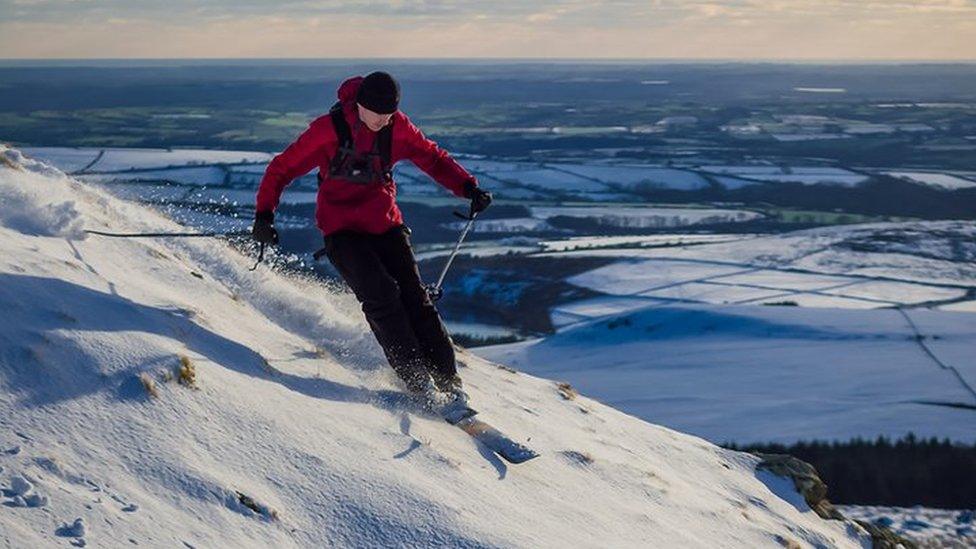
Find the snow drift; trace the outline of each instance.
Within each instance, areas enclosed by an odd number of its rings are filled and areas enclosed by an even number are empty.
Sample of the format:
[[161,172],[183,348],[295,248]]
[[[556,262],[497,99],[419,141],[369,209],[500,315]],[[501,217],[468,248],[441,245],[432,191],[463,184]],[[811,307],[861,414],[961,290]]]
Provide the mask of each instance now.
[[205,547],[443,546],[494,547],[528,546],[755,547],[862,547],[870,543],[861,529],[848,522],[822,520],[813,513],[787,480],[756,469],[756,456],[724,450],[700,439],[644,422],[535,378],[462,353],[462,374],[483,417],[529,444],[543,456],[520,466],[508,466],[456,428],[405,404],[351,297],[314,282],[264,269],[248,273],[249,260],[221,241],[81,238],[77,228],[166,231],[180,228],[151,210],[116,199],[3,149],[8,166],[0,168],[0,309],[0,501],[0,543],[17,548],[72,543],[98,546]]
[[8,167],[0,172],[0,224],[14,230],[31,235],[59,236],[78,239],[84,237],[80,216],[71,202],[58,200],[58,196],[51,196],[45,182],[46,178],[64,178],[63,174],[48,166],[24,157],[16,150],[2,149],[0,153],[0,166]]

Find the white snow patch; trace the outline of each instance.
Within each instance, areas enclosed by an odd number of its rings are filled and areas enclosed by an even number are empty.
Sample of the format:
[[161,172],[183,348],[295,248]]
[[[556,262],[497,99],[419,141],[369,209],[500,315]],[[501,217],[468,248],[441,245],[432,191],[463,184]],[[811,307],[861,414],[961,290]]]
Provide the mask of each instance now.
[[745,235],[731,234],[657,234],[653,235],[599,236],[572,237],[558,240],[549,240],[538,243],[547,251],[564,251],[582,249],[632,247],[680,246],[686,244],[696,244],[706,242],[718,242],[740,238]]
[[634,295],[720,275],[727,275],[745,271],[737,266],[712,265],[682,261],[647,261],[633,260],[618,262],[570,277],[567,281],[575,285],[614,295]]
[[[719,176],[718,181],[728,188],[737,188],[760,181],[777,182],[795,182],[809,185],[816,184],[834,184],[852,186],[867,180],[868,176],[852,172],[842,168],[823,166],[798,166],[785,168],[777,166],[757,165],[707,165],[700,168],[709,173],[737,176],[732,178]],[[748,178],[743,180],[737,178]]]
[[944,189],[951,190],[976,187],[976,181],[944,173],[930,172],[892,171],[884,173],[891,176]]
[[838,94],[846,93],[848,91],[844,88],[815,87],[794,87],[793,90],[798,92],[807,93],[815,93]]

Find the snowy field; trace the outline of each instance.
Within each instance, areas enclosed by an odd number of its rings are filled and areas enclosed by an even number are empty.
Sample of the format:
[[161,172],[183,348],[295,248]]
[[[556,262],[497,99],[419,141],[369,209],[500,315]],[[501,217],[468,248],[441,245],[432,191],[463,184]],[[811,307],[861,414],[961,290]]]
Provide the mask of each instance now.
[[578,249],[540,254],[551,258],[595,256],[618,259],[612,263],[568,278],[568,282],[603,295],[560,305],[550,312],[558,333],[545,339],[477,349],[482,356],[516,365],[532,373],[567,380],[587,394],[637,416],[721,442],[734,441],[738,443],[905,435],[908,431],[973,443],[976,439],[976,392],[976,307],[976,224],[967,221],[863,225],[810,230],[771,236],[747,236],[694,246],[659,248]]
[[721,449],[699,438],[644,422],[584,397],[562,398],[553,382],[507,370],[464,352],[462,375],[481,415],[542,454],[519,467],[506,464],[462,432],[407,403],[364,324],[353,297],[307,280],[285,276],[265,267],[249,273],[250,260],[219,241],[86,238],[82,228],[169,231],[182,228],[147,208],[123,201],[4,149],[0,152],[8,167],[0,167],[0,306],[5,312],[0,331],[0,545],[16,547],[83,546],[200,547],[562,547],[714,547],[731,543],[743,547],[869,547],[863,531],[849,523],[818,519],[787,480],[755,470],[756,456]]
[[[925,303],[940,307],[972,300],[976,286],[976,222],[939,221],[933,222],[870,224],[823,228],[766,236],[742,235],[716,243],[691,246],[658,248],[584,249],[544,254],[555,257],[600,256],[620,259],[615,263],[574,277],[573,283],[612,295],[648,295],[658,290],[680,287],[691,283],[716,285],[729,288],[745,287],[777,291],[777,299],[844,297],[878,306]],[[732,303],[736,301],[716,298],[709,303]]]
[[591,193],[607,192],[609,188],[604,182],[596,181],[563,171],[544,168],[528,168],[524,169],[509,169],[497,172],[485,172],[485,175],[502,182],[522,186],[541,191],[549,191]]
[[[860,308],[941,301],[946,310],[969,311],[976,309],[976,299],[959,299],[969,291],[968,286],[958,284],[955,272],[946,281],[933,280],[928,270],[933,262],[913,255],[910,242],[906,251],[898,248],[898,235],[889,243],[891,249],[874,255],[877,265],[860,263],[847,270],[845,256],[834,257],[837,247],[818,251],[816,247],[830,239],[829,231],[821,236],[788,236],[753,239],[744,236],[741,245],[654,249],[650,240],[640,252],[595,249],[616,245],[606,239],[602,245],[573,240],[537,244],[549,250],[592,248],[594,254],[620,255],[628,261],[576,279],[584,287],[600,290],[605,280],[611,294],[621,295],[616,278],[637,280],[631,291],[637,307],[645,297],[713,303],[757,303],[791,301],[800,305]],[[69,171],[88,166],[86,180],[101,182],[123,197],[150,201],[245,206],[253,202],[253,192],[269,154],[234,151],[124,149],[79,149],[53,147],[28,149],[31,155],[49,160]],[[559,231],[546,220],[558,216],[588,220],[611,227],[659,228],[691,226],[695,224],[753,220],[760,215],[750,211],[667,208],[643,208],[599,205],[592,207],[532,207],[530,217],[484,220],[474,230],[484,232],[554,233]],[[513,175],[544,169],[588,182],[604,179],[630,184],[649,174],[699,177],[690,172],[651,166],[559,163],[548,165],[465,158],[464,162],[476,171]],[[716,175],[724,185],[754,184],[757,178],[809,177],[835,181],[865,177],[838,167],[789,167],[759,165],[743,166],[708,165],[701,168]],[[403,194],[431,195],[445,192],[412,165],[404,162],[398,166]],[[312,177],[295,183],[282,199],[289,204],[311,203],[316,199]],[[754,271],[770,258],[775,269],[790,268],[795,285],[765,284],[770,274]],[[172,210],[182,221],[204,217],[217,220],[218,215]],[[972,280],[974,268],[955,262],[947,265],[948,270],[961,269],[962,278]],[[807,259],[795,262],[781,255],[787,250],[800,250]],[[835,284],[818,284],[818,278],[827,273],[838,273]],[[639,288],[644,271],[653,271],[651,283]],[[870,234],[864,243],[852,238],[847,247],[870,246]],[[620,239],[657,237],[616,237],[620,246],[634,247],[636,240],[626,243]],[[501,193],[527,191],[526,187],[496,189]],[[703,265],[699,274],[689,262]],[[242,182],[235,180],[244,174],[252,179]],[[957,177],[928,172],[931,177]],[[495,247],[503,253],[511,248],[503,245]],[[238,166],[226,165],[235,162],[249,162]]]
[[619,187],[631,187],[641,184],[645,184],[665,188],[688,190],[703,188],[708,186],[707,181],[699,175],[690,171],[666,168],[658,166],[625,164],[613,165],[579,164],[551,164],[552,168]]
[[739,179],[719,179],[727,188],[738,188],[743,181],[760,182],[796,182],[806,184],[815,184],[820,183],[852,186],[867,180],[868,176],[852,172],[843,168],[825,167],[796,167],[784,168],[777,166],[733,166],[712,165],[700,167],[702,171],[722,176],[732,176]]
[[80,159],[89,157],[98,159],[84,170],[88,172],[110,172],[199,165],[257,163],[267,163],[273,155],[269,153],[244,151],[227,151],[200,149],[152,149],[116,148],[96,149],[92,148],[28,147],[22,151],[26,155],[60,168],[64,166],[69,171],[81,170]]
[[969,179],[953,175],[934,172],[918,172],[892,171],[884,173],[891,176],[948,190],[976,187],[976,180]]
[[[460,162],[473,173],[501,199],[576,199],[599,202],[632,200],[636,194],[647,188],[690,190],[708,188],[711,180],[730,189],[770,182],[790,182],[854,186],[867,180],[870,176],[840,167],[815,166],[729,165],[707,165],[676,168],[652,164],[601,160],[574,162],[522,162],[460,157]],[[263,152],[180,149],[155,149],[33,147],[24,149],[25,154],[49,163],[67,172],[83,172],[89,179],[98,174],[100,180],[144,180],[157,179],[191,185],[226,185],[251,188],[257,185],[272,154]],[[407,196],[438,196],[442,191],[424,173],[409,162],[400,162],[395,169],[401,193]],[[971,187],[976,183],[962,176],[935,172],[884,172],[893,176],[948,189]],[[780,140],[816,139],[848,137],[843,134],[775,135]]]
[[[767,182],[788,182],[853,186],[868,180],[868,175],[843,168],[819,166],[707,165],[679,169],[650,164],[612,163],[606,161],[538,163],[462,158],[461,163],[490,187],[498,198],[517,199],[552,199],[554,193],[560,197],[602,202],[631,200],[634,192],[646,187],[686,190],[706,189],[710,184],[705,175],[729,190]],[[184,149],[157,149],[30,147],[24,149],[24,153],[70,173],[83,172],[91,180],[167,181],[189,185],[231,186],[252,188],[256,186],[273,154],[263,152]],[[424,173],[408,162],[400,162],[395,169],[401,193],[407,196],[437,196],[442,192]],[[962,176],[938,172],[888,171],[887,175],[950,190],[976,186],[976,181]],[[847,137],[842,134],[798,134],[773,136],[783,141]],[[305,183],[314,186],[314,179]]]
[[20,151],[25,155],[45,162],[66,172],[76,172],[92,164],[99,159],[102,149],[90,148],[50,147],[25,147]]
[[604,248],[636,247],[675,246],[690,244],[698,244],[708,242],[720,242],[747,237],[750,235],[708,234],[695,234],[677,233],[673,234],[639,235],[629,236],[595,236],[573,237],[556,240],[545,240],[539,241],[539,246],[546,251],[566,251],[570,250]]
[[[804,269],[764,268],[746,263],[716,262],[668,257],[663,255],[658,258],[627,258],[610,265],[569,278],[572,284],[615,296],[652,297],[716,304],[767,304],[791,301],[807,306],[835,307],[842,300],[852,308],[871,308],[931,303],[947,308],[972,299],[973,282],[901,280],[883,275],[832,275]],[[619,250],[595,250],[585,254],[618,257],[623,253]]]
[[[192,202],[208,204],[250,205],[270,154],[235,151],[124,149],[104,149],[30,148],[30,155],[70,171],[87,167],[79,178],[112,187],[113,192],[130,199],[158,202]],[[532,208],[531,216],[484,220],[476,225],[475,231],[485,233],[563,233],[546,220],[555,216],[591,220],[603,226],[645,229],[746,221],[758,218],[762,214],[740,210],[603,206],[581,207]],[[627,200],[628,196],[608,192],[609,185],[594,182],[590,177],[631,174],[616,180],[628,184],[639,181],[637,173],[667,175],[676,181],[685,176],[699,177],[689,172],[645,167],[577,166],[562,164],[552,169],[536,165],[464,159],[477,172],[490,169],[495,180],[486,183],[498,198],[546,198],[547,189],[584,193],[589,200]],[[445,196],[447,192],[409,162],[401,162],[396,169],[400,194],[413,197]],[[314,176],[308,176],[293,183],[281,199],[288,204],[315,203],[316,196]],[[188,219],[197,214],[183,211],[181,219]],[[576,169],[587,176],[571,174],[569,168]],[[449,222],[445,227],[457,229],[460,224]]]
[[113,172],[99,173],[77,176],[87,181],[102,181],[106,182],[121,181],[139,182],[144,181],[163,181],[193,186],[218,185],[223,183],[228,173],[225,168],[218,166],[189,166],[191,167],[160,168],[129,170],[123,173]]

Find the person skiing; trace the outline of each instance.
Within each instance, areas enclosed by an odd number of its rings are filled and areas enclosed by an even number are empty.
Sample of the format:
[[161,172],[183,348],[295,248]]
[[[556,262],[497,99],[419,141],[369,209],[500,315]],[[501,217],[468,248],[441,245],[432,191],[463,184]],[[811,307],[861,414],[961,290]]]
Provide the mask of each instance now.
[[316,118],[296,140],[270,162],[257,190],[253,238],[263,244],[277,244],[278,237],[273,218],[283,190],[291,181],[319,167],[316,222],[324,237],[324,252],[359,301],[367,321],[389,363],[410,391],[433,400],[438,392],[446,395],[450,401],[464,403],[467,399],[456,367],[453,343],[420,278],[407,227],[396,203],[396,186],[391,170],[398,160],[409,160],[458,197],[469,199],[471,215],[484,211],[491,203],[492,195],[479,187],[477,179],[434,142],[426,137],[399,108],[400,84],[386,71],[346,79],[338,88],[338,101],[327,114]]

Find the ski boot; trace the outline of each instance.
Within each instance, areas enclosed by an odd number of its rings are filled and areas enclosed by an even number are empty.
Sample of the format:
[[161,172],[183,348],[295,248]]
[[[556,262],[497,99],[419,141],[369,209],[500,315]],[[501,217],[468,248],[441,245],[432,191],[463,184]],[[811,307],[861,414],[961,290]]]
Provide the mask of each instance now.
[[436,411],[441,409],[451,401],[451,397],[439,390],[439,389],[430,375],[425,374],[411,378],[406,384],[408,391],[412,398],[426,408]]
[[461,378],[456,373],[449,377],[434,376],[434,381],[438,390],[445,394],[448,398],[449,402],[452,407],[467,407],[469,398],[467,394],[464,390]]

